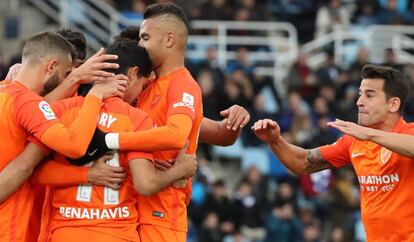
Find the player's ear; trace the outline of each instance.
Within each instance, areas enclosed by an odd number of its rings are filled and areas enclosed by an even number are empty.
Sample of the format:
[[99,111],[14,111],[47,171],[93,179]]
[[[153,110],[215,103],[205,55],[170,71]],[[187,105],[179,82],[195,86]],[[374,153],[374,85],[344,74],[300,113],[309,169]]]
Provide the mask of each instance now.
[[138,78],[139,71],[139,67],[137,66],[135,66],[130,68],[129,67],[127,75],[130,80],[134,80]]
[[394,97],[390,98],[388,102],[390,106],[390,112],[398,112],[399,109],[401,105],[401,100],[397,97]]
[[50,75],[54,74],[54,73],[57,69],[57,67],[59,63],[60,62],[56,59],[51,59],[47,61],[46,68],[46,73]]
[[166,40],[166,47],[169,48],[173,47],[176,42],[176,36],[174,32],[170,31],[167,33]]

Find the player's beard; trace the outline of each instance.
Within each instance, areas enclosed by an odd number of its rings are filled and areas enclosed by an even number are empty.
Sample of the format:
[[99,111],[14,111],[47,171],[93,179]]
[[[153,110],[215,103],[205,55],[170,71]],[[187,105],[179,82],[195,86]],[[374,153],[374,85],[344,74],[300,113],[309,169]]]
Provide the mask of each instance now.
[[55,89],[60,83],[60,79],[56,71],[46,82],[41,93],[40,92],[40,96],[44,96],[46,95]]

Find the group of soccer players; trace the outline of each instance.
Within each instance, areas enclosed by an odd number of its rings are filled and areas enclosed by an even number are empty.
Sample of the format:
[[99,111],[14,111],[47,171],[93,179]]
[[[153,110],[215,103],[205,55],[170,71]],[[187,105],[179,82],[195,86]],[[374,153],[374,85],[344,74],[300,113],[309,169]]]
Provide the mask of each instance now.
[[[188,35],[188,24],[181,8],[171,3],[162,3],[149,6],[144,14],[144,20],[139,29],[131,27],[122,32],[105,50],[101,49],[85,62],[85,40],[82,33],[64,30],[57,33],[45,32],[30,37],[24,45],[21,64],[12,68],[6,80],[0,84],[0,241],[104,241],[185,242],[187,227],[187,207],[191,194],[191,178],[195,173],[197,166],[195,154],[198,140],[217,145],[229,145],[235,141],[250,118],[246,110],[237,105],[221,112],[223,121],[215,121],[203,118],[201,90],[184,65],[184,59]],[[278,123],[268,119],[257,121],[252,128],[258,138],[267,143],[283,164],[295,173],[309,173],[350,164],[354,165],[361,187],[361,203],[363,220],[369,241],[413,241],[414,200],[409,191],[414,183],[414,125],[404,122],[402,115],[410,86],[407,79],[397,70],[385,66],[366,65],[361,72],[360,96],[358,100],[358,124],[337,120],[327,124],[346,134],[332,145],[306,150],[288,143],[281,137]]]
[[[138,35],[125,32],[104,50],[99,51],[83,63],[84,51],[81,34],[67,31],[73,37],[65,39],[64,34],[45,32],[30,37],[25,43],[22,56],[22,64],[0,86],[0,108],[2,112],[0,120],[0,172],[0,185],[6,187],[0,193],[0,241],[186,241],[187,215],[186,208],[191,195],[191,177],[196,171],[195,153],[198,140],[221,145],[232,144],[249,120],[249,115],[245,109],[236,105],[221,113],[226,118],[219,122],[203,118],[200,88],[183,65],[188,34],[188,23],[181,9],[172,3],[152,5],[147,9]],[[112,154],[100,156],[111,150]],[[77,88],[79,95],[73,95]]]

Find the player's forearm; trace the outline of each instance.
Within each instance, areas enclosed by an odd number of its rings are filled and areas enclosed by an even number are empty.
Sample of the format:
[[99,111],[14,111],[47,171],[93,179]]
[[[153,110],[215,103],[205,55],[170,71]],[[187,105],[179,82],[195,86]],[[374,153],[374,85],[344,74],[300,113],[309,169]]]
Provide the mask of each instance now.
[[130,162],[130,168],[133,180],[134,186],[136,191],[142,195],[151,195],[157,193],[177,180],[183,176],[182,171],[173,167],[165,171],[160,171],[155,168],[151,161],[147,160],[134,160]]
[[68,76],[65,80],[52,91],[43,98],[49,103],[52,103],[59,100],[71,97],[73,96],[79,86],[75,80],[72,77]]
[[78,158],[84,155],[95,130],[99,112],[101,107],[102,101],[98,98],[92,95],[87,95],[83,105],[77,117],[69,129],[62,124],[56,124],[47,129],[41,137],[41,141],[52,149],[70,158]]
[[0,185],[2,188],[0,191],[0,204],[3,202],[13,194],[27,179],[32,173],[33,172],[33,168],[31,167],[18,164],[14,163],[11,163],[3,169],[0,174]]
[[39,167],[36,170],[33,174],[30,179],[31,182],[40,184],[44,185],[59,186],[63,186],[83,184],[89,184],[88,177],[88,173],[89,167],[81,167],[65,164],[54,160],[50,160],[45,162]]
[[34,169],[37,165],[46,155],[43,150],[34,144],[28,144],[21,154],[8,164],[0,173],[0,204],[4,201],[16,191],[28,178],[32,173]]
[[182,176],[181,172],[177,169],[173,169],[175,168],[173,166],[172,168],[165,171],[162,171],[155,169],[152,179],[149,180],[148,183],[147,187],[144,189],[144,193],[140,193],[143,195],[151,195],[159,192],[181,178]]
[[221,146],[229,146],[235,143],[241,132],[241,128],[236,131],[227,128],[227,119],[220,121],[214,121],[207,118],[203,118],[201,125],[200,134],[199,138],[201,142]]
[[281,137],[276,142],[269,144],[269,146],[273,152],[282,163],[285,167],[294,173],[300,175],[298,174],[311,173],[308,169],[309,163],[307,159],[308,151],[302,148],[288,143]]
[[392,151],[408,157],[414,157],[414,136],[406,134],[393,133],[374,129],[370,129],[368,136],[368,140],[383,146]]
[[[113,139],[119,140],[119,144],[113,144],[113,142],[107,142],[109,148],[112,149],[131,150],[150,151],[158,151],[175,149],[179,149],[183,147],[191,131],[192,125],[192,120],[188,116],[184,115],[185,119],[179,119],[172,118],[168,121],[166,126],[151,129],[143,131],[137,132],[119,133],[119,137],[114,136]],[[112,139],[111,134],[110,134],[108,139]]]

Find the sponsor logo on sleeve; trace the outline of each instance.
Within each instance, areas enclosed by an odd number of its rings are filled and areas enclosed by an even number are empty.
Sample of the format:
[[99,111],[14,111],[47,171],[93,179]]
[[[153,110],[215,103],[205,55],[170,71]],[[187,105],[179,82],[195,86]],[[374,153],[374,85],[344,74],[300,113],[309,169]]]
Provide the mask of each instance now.
[[194,96],[185,92],[183,94],[182,100],[180,102],[173,104],[173,107],[174,109],[178,107],[185,107],[189,108],[192,112],[195,112],[194,105]]
[[40,110],[44,115],[46,119],[46,120],[50,120],[57,119],[55,114],[52,110],[49,104],[45,101],[41,101],[39,104],[39,108]]

